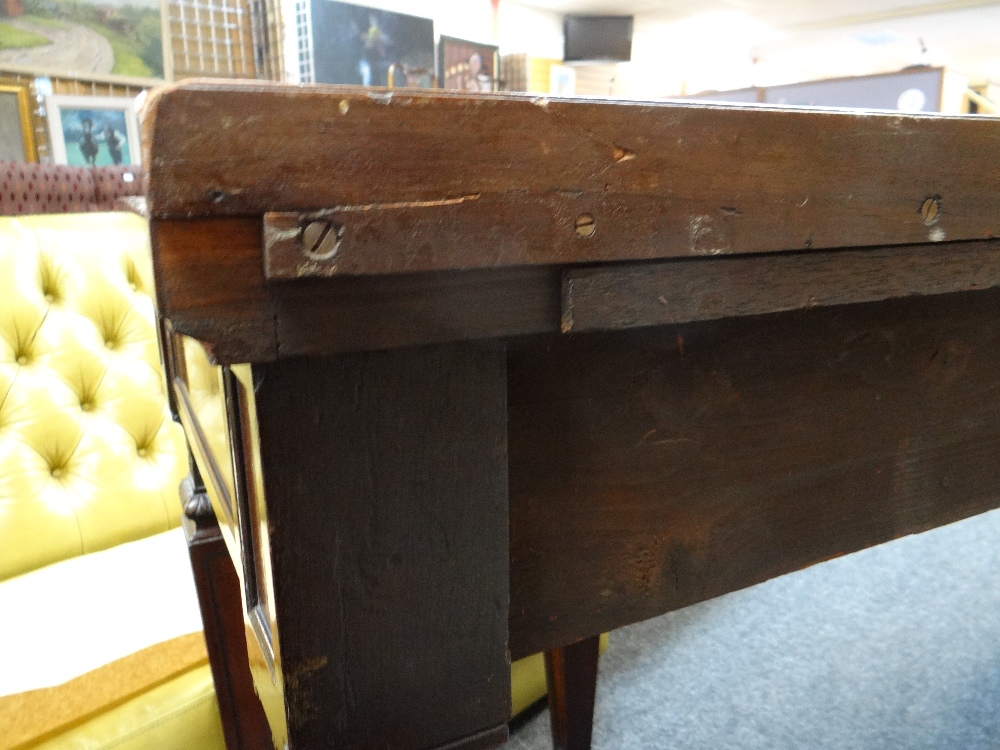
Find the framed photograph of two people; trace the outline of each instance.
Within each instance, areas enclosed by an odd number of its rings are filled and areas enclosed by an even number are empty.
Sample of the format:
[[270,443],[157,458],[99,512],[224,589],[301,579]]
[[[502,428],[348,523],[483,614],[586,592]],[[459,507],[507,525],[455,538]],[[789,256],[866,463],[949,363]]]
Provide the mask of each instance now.
[[58,164],[83,167],[140,165],[140,155],[137,119],[133,98],[51,95],[45,98],[53,160]]

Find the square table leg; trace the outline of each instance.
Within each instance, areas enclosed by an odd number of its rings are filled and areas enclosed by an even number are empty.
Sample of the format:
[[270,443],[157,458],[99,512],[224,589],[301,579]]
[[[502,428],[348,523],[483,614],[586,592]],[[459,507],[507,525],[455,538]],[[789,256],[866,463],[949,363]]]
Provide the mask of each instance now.
[[509,594],[506,375],[505,347],[489,342],[285,360],[253,367],[273,590],[289,746],[295,748],[486,748],[505,742],[510,708],[509,658],[507,644]]

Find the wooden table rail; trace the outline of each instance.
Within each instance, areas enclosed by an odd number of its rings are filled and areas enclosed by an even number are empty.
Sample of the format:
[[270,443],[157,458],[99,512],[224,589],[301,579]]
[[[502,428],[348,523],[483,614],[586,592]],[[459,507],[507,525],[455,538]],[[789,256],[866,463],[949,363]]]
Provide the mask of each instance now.
[[998,119],[656,102],[620,102],[193,81],[153,92],[142,115],[158,304],[169,325],[168,365],[183,403],[190,403],[181,336],[197,338],[224,369],[229,456],[213,448],[194,406],[183,414],[207,488],[240,575],[251,669],[277,743],[294,748],[474,748],[495,746],[507,737],[510,659],[548,651],[558,742],[584,748],[590,737],[567,714],[590,711],[593,694],[567,676],[589,674],[594,635],[860,549],[1000,506],[1000,240],[1000,186],[987,158],[1000,144]]

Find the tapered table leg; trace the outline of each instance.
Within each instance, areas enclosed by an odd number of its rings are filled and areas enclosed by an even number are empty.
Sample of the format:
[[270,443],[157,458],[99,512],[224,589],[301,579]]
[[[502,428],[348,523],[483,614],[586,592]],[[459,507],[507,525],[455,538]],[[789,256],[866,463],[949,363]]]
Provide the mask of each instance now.
[[247,651],[239,580],[204,489],[189,477],[181,487],[185,513],[183,519],[202,617],[207,649],[215,687],[227,750],[272,750],[273,744],[268,723],[254,687],[246,656]]
[[555,750],[589,750],[591,743],[600,636],[597,635],[564,647],[545,652],[545,659],[553,744]]

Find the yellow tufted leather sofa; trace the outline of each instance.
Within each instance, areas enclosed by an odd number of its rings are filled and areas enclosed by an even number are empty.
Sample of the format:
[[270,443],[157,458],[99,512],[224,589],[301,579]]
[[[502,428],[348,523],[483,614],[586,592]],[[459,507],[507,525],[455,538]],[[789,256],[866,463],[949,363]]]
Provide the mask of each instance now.
[[[224,744],[199,621],[195,614],[196,637],[162,639],[167,631],[156,629],[183,607],[198,609],[180,523],[179,484],[188,471],[187,449],[181,428],[169,418],[157,342],[147,224],[129,214],[95,213],[0,218],[0,639],[7,649],[18,642],[16,658],[0,658],[0,748],[222,748]],[[134,615],[152,628],[149,644],[131,623]],[[105,666],[86,662],[101,653],[122,657]],[[81,664],[63,669],[51,660],[72,661],[79,656]]]
[[[155,591],[140,591],[121,568],[136,568],[148,580],[190,576],[187,559],[147,553],[151,540],[172,533],[181,551],[179,485],[189,468],[182,428],[170,419],[158,351],[147,222],[131,214],[93,213],[0,217],[0,613],[11,607],[20,630],[13,634],[10,617],[0,617],[0,642],[9,643],[36,629],[31,617],[66,618],[57,628],[63,652],[93,649],[92,638],[102,627],[80,629],[73,620],[118,620],[135,607],[164,608]],[[0,750],[32,748],[136,748],[222,750],[224,743],[204,644],[177,638],[123,656],[112,664],[69,668],[71,680],[38,686],[39,676],[25,679],[31,690],[11,694],[0,675],[0,727]],[[219,413],[213,439],[227,441],[217,373],[197,343],[187,342],[192,394],[204,399],[202,414]],[[512,664],[512,707],[515,715],[545,694],[544,664],[540,654]],[[65,611],[58,603],[86,591],[82,599],[102,605],[87,613]],[[48,601],[47,608],[32,605],[33,596]],[[37,659],[52,658],[42,645]]]

